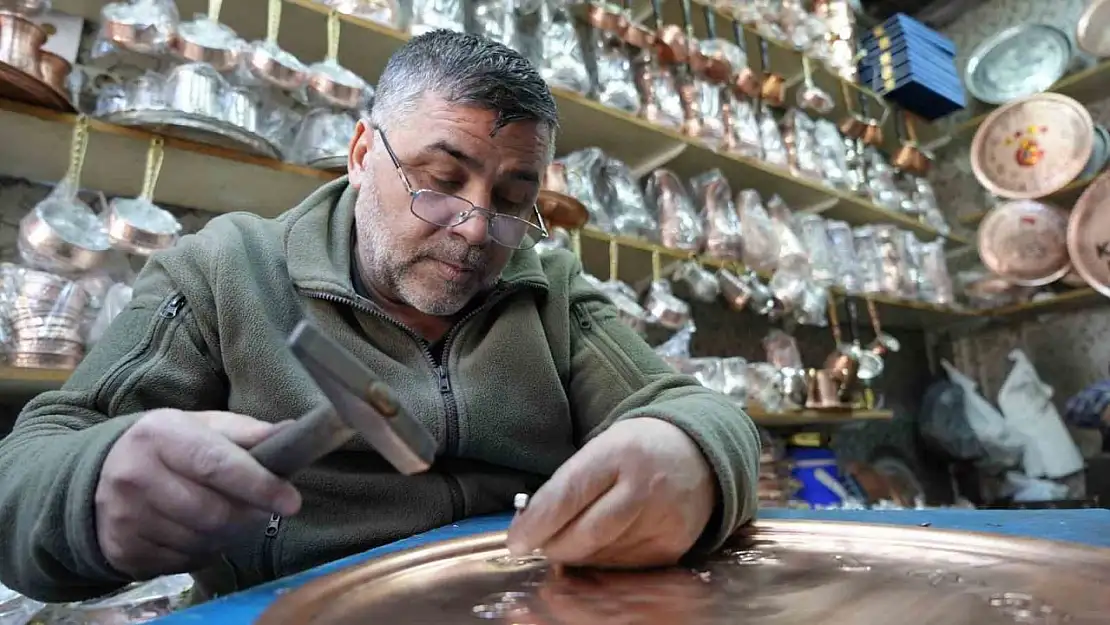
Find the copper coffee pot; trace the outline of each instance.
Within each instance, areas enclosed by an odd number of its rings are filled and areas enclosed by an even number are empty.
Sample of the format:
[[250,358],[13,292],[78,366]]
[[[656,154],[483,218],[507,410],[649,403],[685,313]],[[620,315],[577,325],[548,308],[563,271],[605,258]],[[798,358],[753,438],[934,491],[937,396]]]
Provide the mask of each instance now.
[[773,107],[779,107],[783,105],[785,98],[785,79],[779,74],[770,71],[770,58],[767,41],[760,36],[759,41],[761,64],[763,75],[760,96],[764,102]]
[[[706,54],[695,41],[695,47],[691,51],[691,58],[690,62],[692,70],[698,75],[711,82],[719,84],[727,82],[732,73],[732,68],[728,61],[719,51],[712,54]],[[715,15],[715,10],[708,6],[703,6],[703,16],[705,21],[707,33],[706,40],[711,41],[717,39]]]
[[861,113],[855,110],[853,106],[853,98],[846,84],[842,82],[841,84],[842,96],[847,110],[846,115],[840,122],[838,127],[842,135],[850,139],[860,139],[867,126],[866,120],[862,117]]
[[742,27],[739,21],[733,21],[733,32],[735,43],[740,49],[745,51],[746,65],[735,69],[735,73],[732,78],[732,86],[734,94],[739,97],[759,98],[761,93],[761,79],[758,73],[751,69],[751,58],[746,52]]
[[901,144],[894,156],[891,163],[895,168],[905,172],[914,173],[919,161],[923,157],[919,148],[916,142],[908,139],[904,130],[904,124],[907,120],[901,114],[895,113],[895,129],[897,137]]
[[870,103],[862,90],[857,92],[863,117],[866,121],[866,125],[860,137],[864,144],[874,147],[878,147],[882,145],[884,140],[882,126],[886,116],[884,115],[882,120],[876,118],[870,115]]
[[651,1],[656,32],[654,44],[657,57],[660,63],[664,65],[671,65],[685,63],[689,61],[689,49],[685,29],[673,24],[663,24],[662,17],[662,9],[660,0]]

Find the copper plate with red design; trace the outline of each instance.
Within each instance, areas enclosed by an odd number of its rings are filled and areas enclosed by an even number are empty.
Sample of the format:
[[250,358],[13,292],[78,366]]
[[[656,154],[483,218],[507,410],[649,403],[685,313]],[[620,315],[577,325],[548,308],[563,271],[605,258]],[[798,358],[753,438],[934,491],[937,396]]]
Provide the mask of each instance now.
[[978,229],[978,244],[980,257],[987,269],[1013,284],[1028,287],[1046,285],[1059,279],[1070,271],[1071,265],[1067,246],[1068,212],[1060,208],[1032,200],[1015,200],[997,205],[985,216]]
[[1100,175],[1086,188],[1072,210],[1068,226],[1067,239],[1068,250],[1075,270],[1090,286],[1105,296],[1110,297],[1110,172]]
[[742,533],[714,556],[679,567],[645,571],[551,570],[541,558],[514,559],[506,554],[504,531],[428,545],[363,563],[317,580],[280,597],[256,623],[260,625],[478,625],[483,622],[507,625],[836,625],[1064,625],[1110,624],[1110,550],[1086,546],[912,527],[812,521],[764,521]]
[[981,184],[995,195],[1009,199],[1029,199],[1043,197],[1059,190],[1074,180],[1083,170],[1092,153],[1094,145],[1094,124],[1088,111],[1074,99],[1054,93],[1043,93],[1002,106],[989,115],[976,132],[971,149],[971,162],[974,174]]

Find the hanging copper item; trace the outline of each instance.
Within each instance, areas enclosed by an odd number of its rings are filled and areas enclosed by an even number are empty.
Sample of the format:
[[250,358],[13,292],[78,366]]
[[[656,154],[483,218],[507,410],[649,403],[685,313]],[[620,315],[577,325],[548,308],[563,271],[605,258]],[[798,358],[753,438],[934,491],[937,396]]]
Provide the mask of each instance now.
[[543,218],[549,229],[560,228],[573,231],[583,227],[589,222],[589,212],[583,203],[568,193],[566,165],[561,162],[554,162],[547,167],[543,183],[543,188],[540,192],[537,201],[537,205]]
[[587,21],[594,28],[611,34],[619,38],[623,38],[629,25],[628,15],[618,7],[610,4],[589,3],[587,11]]
[[862,90],[858,92],[860,100],[861,109],[866,125],[860,137],[864,144],[874,147],[882,147],[884,140],[883,130],[882,128],[886,118],[886,113],[880,119],[870,115],[870,103]]
[[858,97],[854,98],[845,83],[841,83],[842,96],[844,100],[847,111],[846,115],[839,123],[838,128],[841,134],[850,139],[860,139],[867,125],[866,121],[862,116],[859,111],[855,110],[852,103],[854,99],[858,102]]
[[760,98],[768,105],[774,107],[781,107],[785,100],[785,80],[782,75],[772,72],[770,68],[770,56],[767,41],[760,37],[759,41],[761,64],[763,75],[761,83]]
[[923,156],[916,142],[907,138],[904,127],[909,125],[908,114],[901,114],[895,113],[895,129],[897,137],[901,145],[890,163],[897,169],[911,173],[917,173],[916,170]]
[[742,28],[739,21],[733,21],[733,34],[736,45],[745,51],[745,66],[734,68],[735,72],[732,78],[733,93],[738,97],[759,98],[761,93],[761,79],[758,73],[751,69],[751,56],[746,53]]
[[[719,49],[707,54],[695,41],[695,48],[691,52],[690,65],[695,74],[703,77],[713,83],[726,83],[732,74],[732,67]],[[702,6],[707,33],[706,41],[712,41],[717,39],[715,11],[712,7]]]

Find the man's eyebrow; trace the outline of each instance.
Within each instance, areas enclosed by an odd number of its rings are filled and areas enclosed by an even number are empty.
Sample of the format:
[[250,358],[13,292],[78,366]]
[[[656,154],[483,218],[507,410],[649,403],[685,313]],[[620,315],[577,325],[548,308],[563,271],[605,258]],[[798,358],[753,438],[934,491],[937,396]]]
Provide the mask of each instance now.
[[[469,154],[460,148],[451,144],[444,140],[439,140],[428,146],[427,150],[441,152],[455,159],[468,169],[481,169],[482,163],[480,159]],[[540,176],[538,172],[527,169],[514,169],[505,173],[509,177],[523,182],[539,184]]]

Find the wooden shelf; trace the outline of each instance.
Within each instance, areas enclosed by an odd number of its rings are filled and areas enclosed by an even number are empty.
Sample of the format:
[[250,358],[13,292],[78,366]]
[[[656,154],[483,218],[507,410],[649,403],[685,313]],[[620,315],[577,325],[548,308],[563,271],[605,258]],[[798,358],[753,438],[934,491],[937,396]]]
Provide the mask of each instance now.
[[1048,296],[1034,301],[991,309],[979,312],[978,316],[994,321],[1003,321],[1009,323],[1046,314],[1069,312],[1104,304],[1108,301],[1106,297],[1089,287],[1063,292],[1054,296]]
[[[1070,210],[1093,180],[1098,176],[1074,181],[1055,193],[1048,195],[1038,200]],[[989,209],[976,212],[959,218],[958,222],[963,225],[976,228],[989,211]]]
[[[1065,76],[1047,91],[1069,96],[1082,103],[1088,103],[1106,97],[1106,85],[1110,78],[1110,60],[1104,60],[1084,70]],[[979,103],[969,97],[969,108],[975,112],[973,117],[945,128],[936,123],[922,133],[922,142],[927,144],[931,142],[938,148],[952,141],[969,140],[988,115],[997,107]]]
[[[556,88],[552,90],[558,103],[561,127],[557,145],[560,155],[595,145],[623,162],[640,175],[664,165],[685,178],[719,167],[735,188],[755,188],[766,198],[778,193],[794,210],[820,210],[824,215],[858,225],[869,223],[890,223],[912,231],[927,241],[940,236],[934,229],[903,214],[883,208],[863,198],[824,186],[819,182],[792,176],[787,170],[757,160],[713,151],[701,143],[680,133],[659,128],[639,118],[608,107],[577,94]],[[389,56],[409,38],[406,34],[363,19],[343,15],[339,62],[374,83]],[[308,0],[285,0],[280,45],[307,63],[324,57],[327,8]],[[265,36],[267,0],[239,0],[224,4],[220,20],[249,41]],[[103,3],[90,0],[57,0],[54,9],[96,20]],[[201,0],[177,0],[182,17],[205,12],[207,3]],[[203,200],[196,197],[205,193],[194,188],[192,201],[177,202],[163,201],[207,210]],[[237,182],[237,188],[254,187],[253,180],[228,175]],[[953,236],[952,243],[960,246],[968,242]],[[260,201],[256,205],[269,207],[281,204]],[[210,199],[226,200],[227,193]],[[90,178],[89,186],[97,186]],[[312,176],[319,180],[319,171]]]
[[72,372],[67,370],[20,368],[0,365],[0,396],[7,397],[28,398],[44,391],[58,389],[63,385]]
[[848,423],[864,421],[888,421],[893,419],[893,412],[888,410],[853,411],[849,410],[839,411],[824,411],[804,410],[804,411],[784,413],[763,413],[755,411],[748,411],[749,415],[756,424],[767,428],[830,425],[842,425]]

